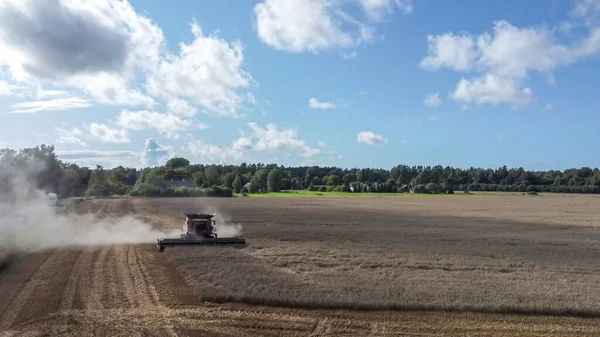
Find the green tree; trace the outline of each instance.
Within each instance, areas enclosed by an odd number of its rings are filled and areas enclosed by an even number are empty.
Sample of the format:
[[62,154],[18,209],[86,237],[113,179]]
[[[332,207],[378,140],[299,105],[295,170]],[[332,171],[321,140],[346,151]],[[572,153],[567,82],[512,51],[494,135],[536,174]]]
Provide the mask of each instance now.
[[205,186],[205,181],[206,181],[205,177],[204,172],[198,171],[200,172],[195,172],[192,177],[193,177],[194,185],[197,187],[201,187]]
[[241,179],[239,175],[236,175],[235,178],[232,183],[232,189],[233,189],[235,193],[240,193],[242,188],[242,184]]
[[184,158],[178,157],[177,158],[173,158],[169,159],[165,165],[168,168],[174,169],[179,168],[183,168],[190,165],[190,161]]
[[210,186],[217,185],[218,183],[219,177],[219,173],[217,168],[216,165],[210,165],[210,166],[206,168],[205,173],[204,171],[206,181],[206,185],[210,187]]
[[227,173],[226,173],[223,179],[223,185],[229,188],[232,188],[233,182],[236,176],[235,177],[234,173],[229,172]]
[[267,187],[268,177],[269,171],[266,169],[258,169],[254,175],[255,182],[257,185],[257,189],[261,189],[264,191]]
[[281,172],[277,169],[272,169],[268,174],[268,180],[267,185],[269,193],[270,192],[279,192],[282,182],[282,177]]
[[251,193],[257,193],[258,191],[258,183],[257,179],[253,177],[250,182],[250,184],[248,188],[248,192]]
[[335,186],[339,185],[340,181],[339,177],[337,175],[333,174],[332,174],[328,176],[327,179],[326,185],[331,186]]

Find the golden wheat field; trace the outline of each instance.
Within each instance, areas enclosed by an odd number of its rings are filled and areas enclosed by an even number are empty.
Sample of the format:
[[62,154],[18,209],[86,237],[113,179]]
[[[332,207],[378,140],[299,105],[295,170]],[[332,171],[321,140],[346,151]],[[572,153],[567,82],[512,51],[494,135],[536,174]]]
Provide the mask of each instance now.
[[92,213],[108,222],[130,215],[164,232],[180,229],[184,211],[216,211],[228,226],[239,227],[248,244],[244,247],[168,247],[162,254],[156,251],[155,242],[58,247],[5,258],[0,274],[0,336],[91,335],[120,336],[138,335],[171,336],[384,336],[412,335],[427,336],[572,336],[599,336],[600,310],[597,287],[600,277],[600,198],[589,196],[546,196],[409,198],[222,198],[104,199],[88,200],[71,206],[71,212]]

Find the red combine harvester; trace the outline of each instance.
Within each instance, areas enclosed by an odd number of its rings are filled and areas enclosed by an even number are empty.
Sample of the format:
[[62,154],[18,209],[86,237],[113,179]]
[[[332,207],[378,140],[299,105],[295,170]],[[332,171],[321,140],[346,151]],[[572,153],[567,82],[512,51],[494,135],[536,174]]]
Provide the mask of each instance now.
[[184,234],[181,234],[181,237],[177,239],[173,238],[157,239],[157,247],[158,251],[162,252],[166,246],[193,245],[199,246],[202,245],[232,245],[245,244],[245,238],[241,237],[218,238],[216,230],[216,222],[212,218],[218,214],[192,213],[182,212],[185,216],[185,221],[183,227]]

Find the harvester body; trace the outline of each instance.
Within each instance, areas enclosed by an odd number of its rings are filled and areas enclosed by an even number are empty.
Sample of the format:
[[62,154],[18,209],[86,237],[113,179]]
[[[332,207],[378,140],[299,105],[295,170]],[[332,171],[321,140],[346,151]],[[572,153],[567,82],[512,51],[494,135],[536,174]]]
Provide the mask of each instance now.
[[218,214],[194,213],[183,212],[185,219],[183,226],[183,234],[181,234],[180,238],[173,238],[157,239],[157,249],[162,252],[166,246],[195,245],[230,245],[245,244],[245,238],[241,237],[219,238],[218,239],[216,222],[212,219]]

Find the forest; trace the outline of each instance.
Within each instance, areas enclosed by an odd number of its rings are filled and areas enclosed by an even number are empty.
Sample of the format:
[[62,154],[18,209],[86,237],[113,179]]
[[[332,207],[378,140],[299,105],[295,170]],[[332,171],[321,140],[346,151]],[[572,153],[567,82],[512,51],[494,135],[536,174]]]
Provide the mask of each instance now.
[[115,195],[148,196],[231,196],[235,193],[259,193],[292,190],[310,190],[326,192],[370,193],[452,193],[458,191],[550,192],[557,193],[600,193],[600,169],[584,167],[564,170],[530,171],[520,168],[508,168],[504,166],[496,169],[471,167],[467,169],[455,168],[447,166],[418,166],[398,165],[390,169],[374,168],[346,168],[309,166],[287,167],[275,164],[245,163],[238,165],[192,164],[186,158],[172,158],[162,166],[140,168],[118,167],[108,169],[98,166],[91,168],[61,161],[56,154],[53,146],[42,145],[18,150],[5,148],[0,150],[0,194],[2,198],[24,194],[24,186],[33,186],[48,193],[56,193],[62,197],[79,196],[111,196]]

